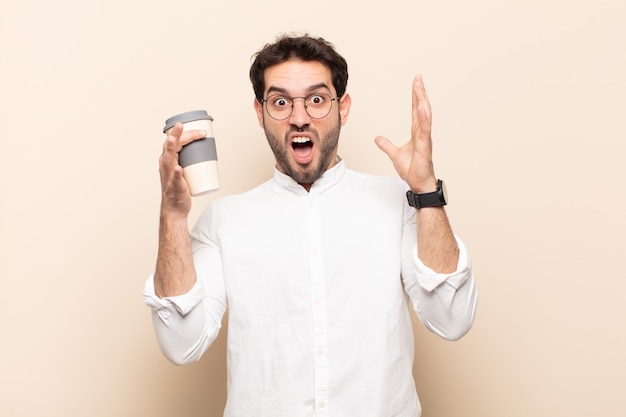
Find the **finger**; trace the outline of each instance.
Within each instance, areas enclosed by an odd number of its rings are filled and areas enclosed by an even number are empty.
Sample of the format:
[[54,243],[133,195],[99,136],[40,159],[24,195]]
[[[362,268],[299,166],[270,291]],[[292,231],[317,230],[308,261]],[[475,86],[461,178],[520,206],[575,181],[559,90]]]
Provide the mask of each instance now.
[[161,169],[161,178],[162,188],[164,195],[170,196],[175,196],[181,193],[186,193],[188,188],[185,178],[184,180],[183,168],[177,164],[167,169]]
[[164,145],[164,151],[179,152],[182,148],[184,146],[196,140],[205,138],[207,136],[207,132],[203,130],[194,130],[184,131],[182,123],[176,123],[172,129],[167,136],[166,141]]
[[414,79],[413,86],[412,130],[412,137],[414,141],[425,142],[430,141],[431,129],[432,124],[431,119],[431,110],[429,100],[426,93],[421,75],[417,75]]
[[181,151],[182,147],[196,140],[205,138],[207,136],[207,132],[203,130],[196,130],[184,131],[182,123],[177,123],[168,134],[163,146],[163,152],[161,158],[161,165],[170,168],[178,164],[178,153]]
[[415,75],[412,86],[412,119],[413,125],[420,122],[419,121],[419,115],[418,108],[420,103],[419,102],[419,98],[416,92],[416,86],[419,75]]
[[163,155],[170,153],[177,153],[179,150],[179,146],[180,138],[183,132],[183,127],[181,123],[176,123],[172,130],[167,134],[166,139],[163,146]]
[[431,132],[431,128],[432,124],[431,123],[430,118],[425,109],[420,106],[417,111],[419,120],[419,136],[426,139],[430,138]]
[[431,108],[429,99],[427,94],[425,88],[422,75],[417,74],[414,79],[413,86],[414,107],[420,108],[424,109],[425,113],[430,121],[431,115]]
[[179,144],[181,148],[186,145],[196,140],[203,139],[207,137],[207,132],[204,130],[190,130],[188,131],[184,131],[180,137]]
[[172,170],[178,165],[178,156],[180,137],[182,133],[182,125],[176,124],[174,128],[169,132],[163,145],[163,150],[159,161],[161,174],[167,176],[171,175]]
[[174,169],[173,174],[171,180],[171,184],[176,195],[184,194],[188,193],[188,187],[187,183],[184,178],[183,173],[183,168],[177,165]]
[[397,151],[399,149],[385,137],[383,136],[377,136],[374,140],[376,144],[385,154],[391,158],[394,156]]

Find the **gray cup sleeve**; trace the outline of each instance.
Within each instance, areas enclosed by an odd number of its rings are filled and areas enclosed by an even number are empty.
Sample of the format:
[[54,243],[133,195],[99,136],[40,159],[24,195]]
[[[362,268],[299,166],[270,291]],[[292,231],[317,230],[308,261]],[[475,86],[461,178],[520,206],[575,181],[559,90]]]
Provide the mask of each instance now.
[[206,137],[206,138],[194,141],[184,146],[179,153],[179,165],[184,168],[191,165],[201,162],[210,161],[217,161],[217,156],[215,138],[213,137]]

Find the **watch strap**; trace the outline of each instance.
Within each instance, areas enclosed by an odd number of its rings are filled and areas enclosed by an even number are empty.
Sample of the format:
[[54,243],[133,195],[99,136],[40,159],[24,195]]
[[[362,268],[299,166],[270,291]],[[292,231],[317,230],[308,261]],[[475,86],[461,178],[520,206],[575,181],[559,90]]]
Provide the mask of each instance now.
[[433,192],[426,193],[422,193],[418,194],[410,190],[406,192],[407,199],[410,206],[418,209],[428,207],[438,207],[446,205],[445,197],[443,195],[442,187],[443,185],[442,180],[438,180],[437,185],[437,190]]

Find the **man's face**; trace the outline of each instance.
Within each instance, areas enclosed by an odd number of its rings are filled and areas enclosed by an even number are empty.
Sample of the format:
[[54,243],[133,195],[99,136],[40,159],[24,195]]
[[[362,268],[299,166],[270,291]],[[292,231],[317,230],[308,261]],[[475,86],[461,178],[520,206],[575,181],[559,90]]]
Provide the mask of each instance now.
[[[313,182],[320,178],[325,171],[336,164],[338,141],[341,126],[347,121],[350,105],[350,98],[346,93],[340,101],[333,101],[329,114],[321,119],[312,118],[305,109],[304,100],[300,98],[293,100],[293,111],[285,120],[276,120],[269,116],[266,108],[268,104],[262,104],[255,100],[255,107],[260,125],[264,130],[269,144],[275,156],[277,169],[288,175],[308,190]],[[264,99],[276,94],[287,98],[300,97],[307,97],[315,93],[324,93],[333,98],[337,95],[332,83],[330,70],[321,63],[314,61],[308,62],[296,60],[291,60],[268,68],[264,73],[265,83]]]

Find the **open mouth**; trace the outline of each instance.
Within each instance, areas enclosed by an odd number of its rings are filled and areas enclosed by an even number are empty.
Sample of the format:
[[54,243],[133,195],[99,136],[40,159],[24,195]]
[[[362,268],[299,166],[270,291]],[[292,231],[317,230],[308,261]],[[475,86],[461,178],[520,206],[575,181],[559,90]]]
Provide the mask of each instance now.
[[313,143],[308,137],[294,137],[291,143],[294,154],[299,163],[309,163],[312,157]]

